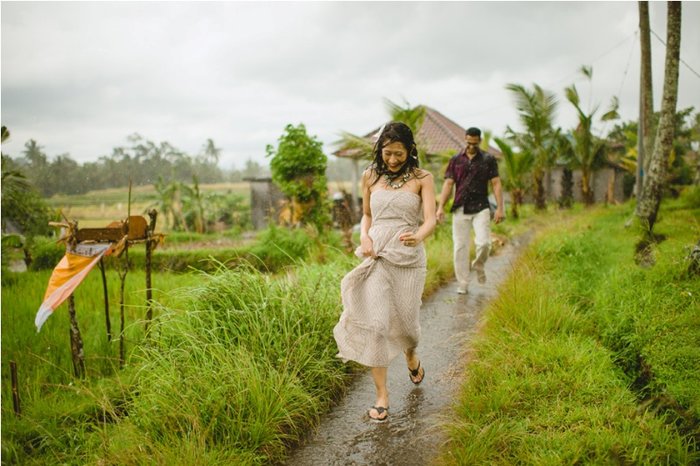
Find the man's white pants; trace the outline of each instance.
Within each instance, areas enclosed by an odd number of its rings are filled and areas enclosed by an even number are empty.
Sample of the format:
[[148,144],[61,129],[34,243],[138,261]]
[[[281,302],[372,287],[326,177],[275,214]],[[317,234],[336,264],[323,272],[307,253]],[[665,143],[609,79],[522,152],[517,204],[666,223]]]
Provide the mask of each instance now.
[[460,210],[453,213],[452,222],[453,250],[453,256],[455,276],[457,281],[459,290],[466,291],[467,287],[470,269],[470,231],[473,226],[475,237],[475,258],[472,265],[475,269],[481,268],[483,270],[484,265],[489,255],[491,243],[490,232],[490,210],[487,208],[475,214],[466,214]]

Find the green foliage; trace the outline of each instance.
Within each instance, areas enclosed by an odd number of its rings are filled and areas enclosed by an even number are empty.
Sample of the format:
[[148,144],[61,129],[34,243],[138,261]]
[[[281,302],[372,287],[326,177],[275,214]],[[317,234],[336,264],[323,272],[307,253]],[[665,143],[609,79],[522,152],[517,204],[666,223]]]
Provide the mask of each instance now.
[[[83,381],[72,378],[65,305],[58,309],[37,335],[32,322],[51,272],[47,271],[15,274],[2,289],[2,329],[3,357],[17,361],[22,380],[20,395],[23,403],[23,417],[13,416],[10,384],[2,384],[2,461],[14,464],[99,464],[227,464],[258,465],[282,462],[288,446],[301,440],[346,388],[353,368],[338,361],[332,331],[340,313],[340,280],[359,260],[341,252],[338,234],[315,236],[316,232],[293,231],[272,227],[260,242],[270,249],[287,248],[286,264],[295,264],[276,275],[261,273],[244,261],[233,271],[209,259],[206,263],[218,266],[210,273],[154,274],[155,319],[149,339],[144,339],[142,322],[145,298],[143,270],[131,270],[126,278],[126,338],[128,355],[126,369],[118,370],[118,341],[106,342],[100,273],[92,272],[76,291],[76,307],[85,347],[88,378]],[[450,229],[444,225],[426,243],[431,270],[425,290],[434,289],[452,273]],[[118,315],[118,275],[111,269],[107,273],[114,332]],[[129,250],[130,260],[134,261],[142,247]],[[7,380],[7,366],[3,364],[3,379]],[[166,252],[158,250],[154,259]]]
[[[189,291],[188,312],[166,310],[157,328],[158,339],[141,356],[143,370],[135,389],[139,394],[127,409],[137,428],[157,439],[171,439],[172,433],[211,445],[220,445],[240,454],[257,452],[259,462],[271,462],[282,458],[286,442],[300,437],[320,411],[319,405],[326,406],[332,401],[332,393],[345,384],[347,368],[334,357],[332,333],[339,311],[339,291],[337,287],[322,287],[323,283],[338,283],[345,268],[336,265],[319,266],[309,265],[302,270],[298,270],[288,279],[273,281],[252,269],[240,268],[235,271],[221,270],[217,275],[201,277],[202,285]],[[163,392],[163,385],[172,388]]]
[[700,186],[696,185],[694,186],[688,187],[681,193],[680,200],[686,204],[689,208],[696,209],[700,209]]
[[248,250],[252,263],[262,262],[263,266],[269,270],[279,270],[282,266],[290,265],[298,261],[306,259],[313,243],[315,234],[311,233],[308,229],[288,229],[279,227],[272,224],[258,236],[258,242]]
[[245,196],[230,191],[225,193],[206,192],[201,189],[197,177],[193,177],[193,182],[192,186],[176,181],[166,183],[161,177],[154,185],[157,194],[155,201],[148,208],[157,208],[166,230],[191,232],[202,234],[217,228],[235,226],[240,229],[251,229],[252,225],[250,207]]
[[[601,166],[605,160],[607,148],[606,141],[593,134],[594,117],[597,111],[597,107],[588,113],[581,108],[579,95],[575,85],[565,88],[566,99],[575,107],[578,118],[578,126],[569,132],[570,138],[569,164],[570,168],[579,168],[582,173],[581,188],[584,201],[588,206],[594,202],[593,191],[591,185],[591,179],[593,170]],[[619,104],[616,97],[614,97],[609,110],[601,117],[601,121],[607,121],[619,118],[617,111]],[[583,66],[581,72],[592,82],[592,68]]]
[[41,197],[37,190],[27,178],[21,169],[10,158],[2,155],[2,180],[0,185],[2,190],[1,203],[3,231],[7,230],[10,221],[25,235],[29,236],[47,234],[52,230],[48,223],[55,215]]
[[184,182],[191,180],[194,175],[203,183],[221,182],[226,179],[218,164],[220,149],[216,148],[212,140],[208,139],[200,154],[192,156],[176,148],[167,142],[155,143],[137,134],[127,137],[127,144],[113,148],[111,156],[102,156],[96,161],[80,164],[72,159],[69,154],[63,154],[50,158],[46,153],[44,147],[32,139],[27,142],[21,156],[16,156],[14,160],[26,172],[29,179],[35,186],[39,187],[43,196],[48,197],[57,194],[81,194],[92,190],[128,186],[131,180],[134,186],[152,185],[160,176],[164,179]]
[[535,159],[532,152],[525,150],[516,153],[511,146],[503,140],[499,138],[493,139],[503,154],[502,169],[502,176],[504,188],[511,193],[511,204],[512,208],[511,213],[514,218],[519,217],[518,208],[522,203],[527,187],[531,170],[534,165]]
[[[118,419],[125,415],[124,404],[132,394],[127,391],[133,374],[129,368],[120,372],[118,363],[119,301],[119,277],[115,271],[107,271],[107,278],[113,336],[111,344],[106,337],[102,281],[98,270],[93,270],[75,291],[76,314],[82,334],[88,378],[83,381],[73,378],[70,345],[68,335],[69,321],[66,303],[57,308],[38,334],[34,325],[34,317],[42,301],[51,272],[45,271],[3,274],[2,309],[2,454],[3,464],[45,464],[53,460],[63,464],[86,464],[107,445],[101,443],[103,433],[108,432]],[[127,355],[144,339],[142,321],[145,311],[144,271],[130,271],[125,281],[125,332]],[[155,273],[153,277],[153,298],[161,305],[170,305],[173,291],[185,285],[192,286],[200,280],[192,274],[178,275]],[[16,361],[20,380],[19,393],[22,404],[22,418],[16,418],[13,412],[8,365],[9,360]],[[124,441],[115,437],[106,443],[118,447]],[[134,442],[138,448],[143,439]]]
[[64,244],[57,243],[55,239],[41,236],[37,236],[32,239],[29,244],[29,248],[32,259],[29,269],[33,271],[53,269],[65,254],[66,249]]
[[534,197],[538,210],[546,207],[544,183],[544,172],[553,165],[559,156],[558,151],[554,150],[558,145],[558,130],[554,130],[553,124],[557,105],[557,97],[552,93],[534,83],[531,91],[519,84],[510,83],[505,88],[512,92],[515,99],[516,107],[524,132],[516,132],[509,126],[507,130],[508,138],[523,152],[531,153],[534,159],[532,176],[535,190]]
[[285,132],[278,140],[278,145],[276,150],[270,145],[266,146],[267,157],[272,157],[270,164],[273,180],[285,195],[294,200],[310,206],[308,212],[301,221],[313,223],[320,229],[331,221],[327,199],[327,180],[325,175],[327,163],[327,158],[322,150],[322,143],[313,136],[309,136],[303,123],[295,127],[290,124],[285,127]]
[[665,250],[656,270],[639,270],[632,257],[633,232],[621,226],[632,211],[628,205],[571,217],[550,226],[520,259],[492,305],[488,308],[484,327],[472,347],[472,356],[455,420],[448,427],[453,441],[444,459],[444,464],[656,464],[660,463],[691,464],[699,460],[691,438],[698,435],[700,341],[699,284],[681,276],[683,247],[700,233],[688,220],[699,212],[675,210],[673,219],[661,223],[672,237],[660,246]]

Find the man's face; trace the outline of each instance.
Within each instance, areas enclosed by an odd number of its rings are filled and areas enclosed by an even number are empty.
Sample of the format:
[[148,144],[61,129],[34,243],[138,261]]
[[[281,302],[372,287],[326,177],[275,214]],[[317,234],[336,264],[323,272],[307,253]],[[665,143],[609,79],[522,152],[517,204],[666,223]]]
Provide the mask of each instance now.
[[478,136],[473,136],[467,135],[466,138],[466,151],[468,155],[475,155],[482,139]]

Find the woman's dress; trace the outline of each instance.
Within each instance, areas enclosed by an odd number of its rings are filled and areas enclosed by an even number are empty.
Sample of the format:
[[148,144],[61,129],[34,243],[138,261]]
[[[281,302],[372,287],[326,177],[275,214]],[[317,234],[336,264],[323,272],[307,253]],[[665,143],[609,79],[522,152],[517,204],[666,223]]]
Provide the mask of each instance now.
[[[341,293],[344,310],[334,330],[334,336],[339,349],[337,356],[345,360],[352,360],[364,365],[374,367],[387,367],[393,358],[402,352],[418,345],[421,333],[419,315],[426,274],[426,254],[422,243],[414,247],[404,246],[399,237],[402,233],[416,231],[422,218],[422,204],[420,195],[404,190],[378,190],[371,193],[370,201],[372,222],[369,232],[377,258],[368,257],[358,266],[346,275],[341,282]],[[355,253],[362,258],[359,247]]]

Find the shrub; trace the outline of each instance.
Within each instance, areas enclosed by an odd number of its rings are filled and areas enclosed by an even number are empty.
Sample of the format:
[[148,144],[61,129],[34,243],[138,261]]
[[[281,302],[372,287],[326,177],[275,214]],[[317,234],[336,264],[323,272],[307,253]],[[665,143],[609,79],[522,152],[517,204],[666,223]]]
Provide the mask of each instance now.
[[29,247],[32,260],[29,269],[34,271],[54,268],[65,254],[65,246],[57,243],[55,239],[41,236],[33,237]]
[[259,237],[257,243],[248,250],[248,254],[253,264],[261,262],[268,270],[273,271],[277,270],[285,266],[306,258],[313,243],[313,239],[308,229],[286,229],[271,225],[268,229],[262,232]]

